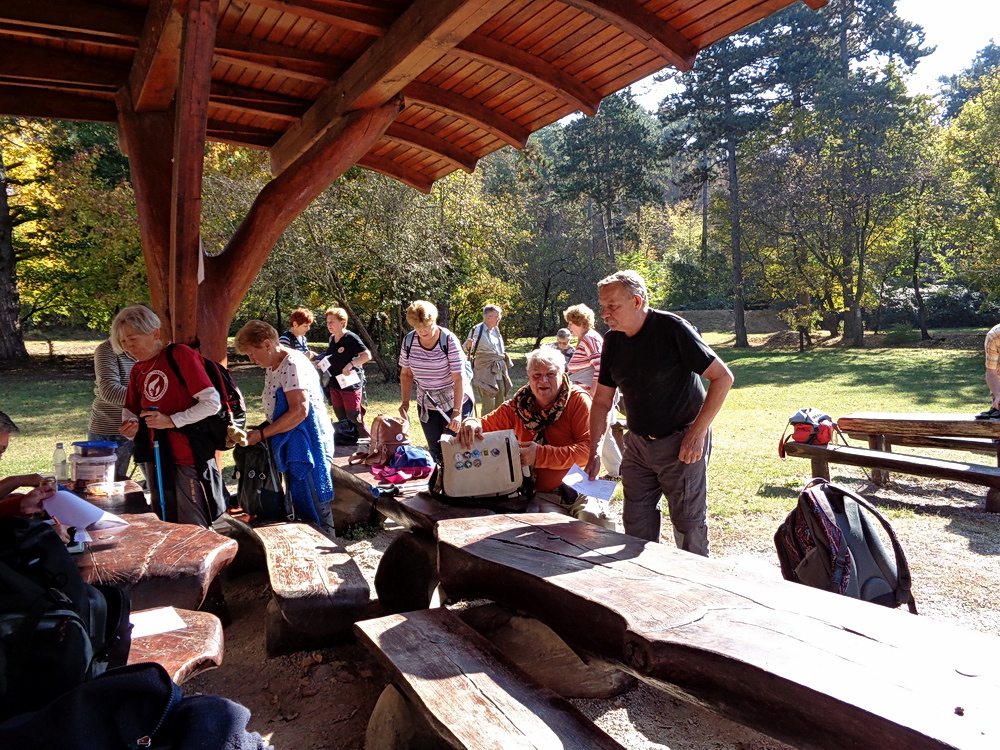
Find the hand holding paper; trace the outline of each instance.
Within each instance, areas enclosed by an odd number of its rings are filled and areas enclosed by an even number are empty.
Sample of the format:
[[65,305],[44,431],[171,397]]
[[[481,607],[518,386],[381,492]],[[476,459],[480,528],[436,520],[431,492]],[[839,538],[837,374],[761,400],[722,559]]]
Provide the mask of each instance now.
[[574,464],[568,471],[563,480],[563,484],[574,489],[581,494],[607,501],[611,498],[618,483],[606,480],[590,480],[585,472]]

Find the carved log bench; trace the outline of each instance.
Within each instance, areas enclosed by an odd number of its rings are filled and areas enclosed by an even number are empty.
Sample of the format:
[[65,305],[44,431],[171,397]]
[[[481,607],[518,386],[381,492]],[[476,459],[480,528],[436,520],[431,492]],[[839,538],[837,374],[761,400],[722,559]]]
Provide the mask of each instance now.
[[718,562],[571,519],[539,513],[441,521],[437,527],[441,582],[451,597],[488,598],[542,620],[580,653],[594,653],[677,697],[686,698],[800,748],[880,748],[988,750],[1000,746],[1000,639],[793,583],[761,577],[735,576]]
[[926,477],[948,479],[980,485],[988,487],[986,510],[990,512],[1000,512],[1000,468],[978,464],[899,454],[886,451],[835,445],[823,446],[792,442],[787,442],[784,447],[786,455],[811,459],[813,476],[830,479],[829,463],[857,466],[886,471],[892,471]]
[[562,748],[566,750],[619,750],[623,748],[564,699],[535,682],[505,660],[492,644],[446,609],[440,608],[358,622],[354,628],[392,675],[393,681],[380,696],[369,722],[365,750],[403,750],[428,747],[476,750],[501,747],[509,750],[543,748]]
[[180,684],[200,673],[221,665],[224,653],[223,629],[220,620],[212,613],[174,609],[186,625],[182,629],[136,637],[132,641],[127,663],[154,662],[161,664],[176,683]]
[[287,651],[315,647],[350,638],[354,621],[370,614],[370,589],[355,561],[339,542],[328,537],[309,524],[294,522],[261,523],[250,525],[230,515],[227,520],[257,542],[264,550],[272,596],[267,608],[265,624],[265,641],[268,654],[273,656]]

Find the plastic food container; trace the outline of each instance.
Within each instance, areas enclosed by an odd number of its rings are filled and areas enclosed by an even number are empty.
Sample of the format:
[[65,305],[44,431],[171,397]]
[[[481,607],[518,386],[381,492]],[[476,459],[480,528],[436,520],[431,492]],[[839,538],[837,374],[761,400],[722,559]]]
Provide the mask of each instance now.
[[113,483],[116,460],[116,455],[86,457],[74,452],[68,459],[71,465],[71,476],[78,486],[104,482]]
[[109,441],[79,441],[71,444],[78,449],[78,454],[84,458],[114,456],[116,452],[116,443]]
[[112,481],[108,482],[103,482],[88,484],[86,488],[89,495],[99,497],[117,495],[124,495],[126,483],[125,481]]

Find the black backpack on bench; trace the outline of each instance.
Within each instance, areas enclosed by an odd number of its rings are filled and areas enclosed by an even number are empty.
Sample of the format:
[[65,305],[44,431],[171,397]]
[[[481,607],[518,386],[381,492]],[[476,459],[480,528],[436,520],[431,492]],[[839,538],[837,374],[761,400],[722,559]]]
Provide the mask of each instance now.
[[96,587],[84,582],[74,560],[55,531],[45,522],[12,517],[0,518],[0,719],[40,708],[53,699],[113,667],[126,664],[130,645],[129,600],[125,593],[112,587]]
[[[797,507],[791,511],[774,538],[783,576],[787,580],[895,608],[905,603],[913,614],[917,613],[911,590],[910,572],[904,552],[888,521],[862,497],[839,485],[818,478],[810,481],[800,493]],[[890,558],[877,533],[873,519],[881,525],[892,544],[893,554]]]

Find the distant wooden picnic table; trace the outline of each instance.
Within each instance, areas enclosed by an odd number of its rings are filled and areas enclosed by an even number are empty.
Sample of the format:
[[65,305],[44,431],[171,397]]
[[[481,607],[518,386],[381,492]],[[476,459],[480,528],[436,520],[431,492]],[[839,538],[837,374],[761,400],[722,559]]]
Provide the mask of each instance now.
[[[985,505],[987,511],[1000,513],[1000,420],[981,420],[966,414],[857,412],[839,418],[836,423],[848,437],[867,440],[868,448],[832,444],[824,446],[791,442],[785,443],[785,451],[788,456],[812,459],[812,475],[829,479],[829,463],[851,465],[872,469],[871,480],[880,487],[888,482],[890,471],[979,484],[988,488]],[[991,455],[996,459],[994,465],[938,459],[891,452],[893,445],[967,451]]]
[[541,620],[579,652],[607,660],[675,696],[685,698],[800,748],[878,748],[992,750],[1000,746],[1000,639],[835,594],[734,568],[722,560],[707,559],[564,517],[545,513],[442,520],[437,527],[441,582],[450,598],[488,598]]

